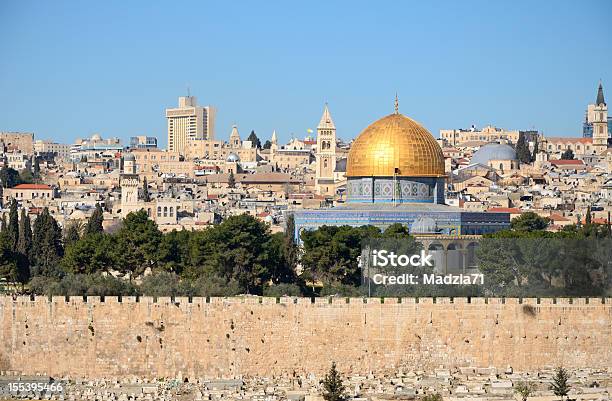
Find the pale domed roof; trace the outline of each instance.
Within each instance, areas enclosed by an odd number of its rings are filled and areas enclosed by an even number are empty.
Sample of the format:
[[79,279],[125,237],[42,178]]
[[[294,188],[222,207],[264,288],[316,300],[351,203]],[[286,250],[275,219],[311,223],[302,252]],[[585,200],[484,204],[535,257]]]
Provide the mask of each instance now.
[[478,164],[488,165],[489,161],[494,160],[517,160],[516,152],[512,146],[506,144],[494,143],[488,143],[480,148],[477,152],[475,152],[471,160],[471,164],[480,163]]
[[126,153],[124,156],[124,161],[135,161],[135,157],[134,154],[130,153]]
[[97,134],[93,134],[90,139],[93,141],[100,141],[102,139],[100,135],[96,133]]
[[351,147],[348,157],[346,175],[348,177],[387,176],[393,176],[397,168],[397,176],[412,177],[445,177],[444,157],[440,147],[432,135],[422,126],[413,120],[399,113],[394,113],[380,119],[368,126],[355,140]]
[[226,160],[228,162],[239,162],[240,160],[239,156],[233,152],[229,154]]
[[429,217],[420,217],[411,225],[409,230],[410,234],[432,234],[437,232],[437,223],[433,218]]

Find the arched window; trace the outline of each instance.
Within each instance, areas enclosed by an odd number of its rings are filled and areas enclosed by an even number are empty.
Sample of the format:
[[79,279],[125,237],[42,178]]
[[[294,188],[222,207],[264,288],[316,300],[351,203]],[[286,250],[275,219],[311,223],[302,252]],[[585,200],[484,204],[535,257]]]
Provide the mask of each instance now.
[[324,168],[327,168],[328,164],[327,159],[324,159],[324,163],[323,161]]
[[161,210],[162,210],[160,205],[159,207],[158,205],[157,210],[157,216],[160,217],[161,217],[161,212],[162,214]]
[[166,217],[167,217],[167,213],[168,211],[166,206],[164,206],[163,209],[163,216]]
[[172,217],[173,217],[174,213],[172,205],[169,209],[169,216]]

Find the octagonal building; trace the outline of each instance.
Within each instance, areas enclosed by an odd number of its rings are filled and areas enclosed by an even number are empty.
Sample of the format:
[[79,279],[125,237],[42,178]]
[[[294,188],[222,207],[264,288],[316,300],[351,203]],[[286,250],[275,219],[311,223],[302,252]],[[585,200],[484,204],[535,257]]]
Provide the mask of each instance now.
[[510,220],[508,213],[468,212],[462,209],[445,205],[444,201],[445,183],[444,159],[441,148],[428,130],[412,119],[399,113],[397,109],[394,113],[377,120],[362,131],[352,144],[348,157],[346,170],[347,184],[347,194],[346,203],[338,207],[294,211],[295,237],[299,243],[301,231],[315,229],[324,225],[348,225],[352,226],[373,225],[383,230],[393,223],[405,224],[413,235],[440,235],[451,236],[483,234],[509,228]]

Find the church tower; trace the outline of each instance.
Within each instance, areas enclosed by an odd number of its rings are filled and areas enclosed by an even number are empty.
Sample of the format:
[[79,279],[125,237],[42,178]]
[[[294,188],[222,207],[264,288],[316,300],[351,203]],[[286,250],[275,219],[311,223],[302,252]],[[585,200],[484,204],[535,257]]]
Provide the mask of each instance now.
[[602,83],[600,82],[598,89],[597,98],[593,110],[593,119],[592,123],[593,129],[593,144],[596,151],[598,153],[607,149],[608,140],[608,136],[607,105],[604,98]]
[[229,140],[229,144],[231,149],[237,149],[241,148],[242,144],[242,142],[236,125],[233,125]]
[[326,195],[334,195],[335,191],[334,180],[334,172],[336,165],[336,128],[330,114],[327,104],[325,104],[323,114],[317,128],[316,174],[316,189],[319,194]]
[[138,202],[138,195],[139,177],[136,171],[135,158],[133,154],[129,153],[124,158],[124,165],[123,172],[120,176],[121,200],[121,213],[122,217],[126,217],[128,213],[140,210],[141,206]]

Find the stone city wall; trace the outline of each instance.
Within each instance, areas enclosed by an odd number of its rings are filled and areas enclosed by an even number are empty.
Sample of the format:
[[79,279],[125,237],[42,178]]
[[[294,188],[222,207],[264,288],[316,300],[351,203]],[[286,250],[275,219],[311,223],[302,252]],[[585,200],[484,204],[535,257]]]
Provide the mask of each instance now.
[[14,371],[23,374],[46,374],[54,376],[103,377],[176,377],[205,378],[247,376],[265,376],[326,371],[334,360],[345,373],[385,372],[399,368],[422,370],[444,367],[512,367],[516,370],[533,370],[554,366],[604,368],[612,367],[612,298],[546,299],[423,298],[419,299],[305,298],[169,298],[89,297],[19,298],[0,297],[0,371]]

